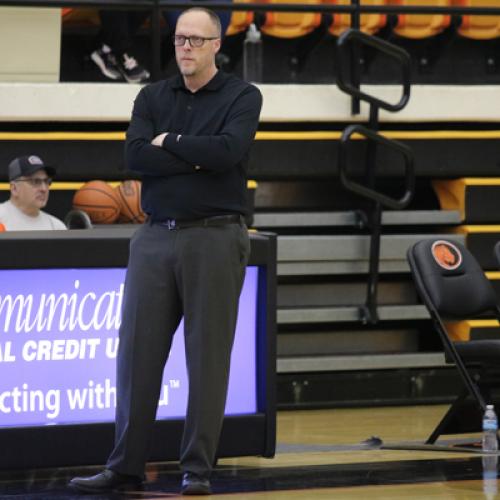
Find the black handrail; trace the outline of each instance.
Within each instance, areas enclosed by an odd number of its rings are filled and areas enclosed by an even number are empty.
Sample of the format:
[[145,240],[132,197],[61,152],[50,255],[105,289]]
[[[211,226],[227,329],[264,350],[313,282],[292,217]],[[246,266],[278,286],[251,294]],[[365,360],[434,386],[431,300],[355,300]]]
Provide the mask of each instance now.
[[[356,30],[360,30],[360,17],[361,15],[359,10],[360,4],[360,0],[351,0],[351,6],[356,7],[356,10],[351,14],[350,23],[352,29]],[[353,64],[351,70],[353,85],[357,88],[359,88],[361,81],[361,68],[359,64]],[[351,111],[353,115],[360,114],[360,100],[358,96],[353,96],[351,103]],[[354,43],[351,50],[351,60],[359,60],[360,56],[360,49],[358,44]]]
[[[339,62],[337,80],[338,87],[354,99],[366,101],[370,104],[369,128],[358,124],[347,127],[342,134],[339,146],[338,164],[340,179],[345,188],[372,201],[372,212],[363,214],[360,222],[368,224],[370,232],[369,272],[365,304],[360,307],[360,314],[362,322],[374,324],[378,322],[377,305],[377,295],[379,271],[382,206],[395,209],[403,209],[408,205],[414,194],[415,183],[413,154],[410,148],[400,142],[388,139],[377,133],[379,127],[378,118],[379,107],[391,112],[401,111],[408,103],[410,95],[410,58],[407,52],[379,38],[367,35],[358,30],[350,29],[340,36],[337,43]],[[402,69],[402,95],[398,103],[393,104],[361,91],[353,78],[354,71],[347,71],[347,59],[351,60],[351,66],[359,64],[359,58],[353,58],[351,49],[353,45],[357,47],[365,44],[395,59]],[[383,146],[401,154],[404,160],[404,180],[405,190],[401,198],[393,198],[375,189],[377,146]],[[365,185],[353,180],[349,177],[349,147],[355,133],[368,140],[365,153],[364,170]],[[347,80],[350,74],[351,81]]]
[[[342,184],[349,190],[364,197],[380,203],[382,206],[397,210],[401,210],[407,207],[413,196],[415,184],[413,153],[408,146],[398,141],[389,139],[362,125],[357,124],[348,126],[343,132],[340,140],[339,159],[339,174]],[[372,185],[364,185],[352,179],[349,174],[349,145],[351,138],[355,133],[381,146],[394,150],[402,155],[404,162],[404,191],[400,198],[395,198],[384,194],[374,189]],[[368,171],[364,173],[368,176]],[[369,172],[373,172],[372,168]]]
[[[396,112],[404,108],[409,100],[410,94],[411,61],[406,51],[375,36],[369,36],[355,29],[351,29],[344,32],[339,38],[337,42],[337,63],[338,67],[337,84],[341,90],[355,98],[366,101],[372,105],[392,112]],[[347,68],[347,58],[351,65],[351,76],[356,75],[355,68],[359,68],[359,65],[354,63],[360,59],[351,57],[350,46],[359,47],[360,43],[371,47],[395,59],[400,65],[402,72],[402,81],[403,89],[402,96],[399,102],[395,104],[388,103],[373,96],[359,91],[359,78],[352,78],[352,83],[348,82],[345,77],[348,73]]]

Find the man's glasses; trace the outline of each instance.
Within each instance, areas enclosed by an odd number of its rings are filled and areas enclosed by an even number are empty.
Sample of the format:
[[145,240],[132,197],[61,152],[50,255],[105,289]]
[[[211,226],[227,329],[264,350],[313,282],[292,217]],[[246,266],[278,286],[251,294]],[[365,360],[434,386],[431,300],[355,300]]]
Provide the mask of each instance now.
[[33,188],[34,187],[38,188],[45,184],[48,188],[52,183],[52,179],[50,178],[28,178],[24,179],[16,179],[15,183],[16,182],[26,182],[30,184]]
[[189,40],[189,43],[192,48],[198,48],[203,46],[204,42],[208,40],[215,40],[220,37],[211,37],[189,36],[189,37],[182,35],[174,35],[172,38],[174,46],[184,46],[186,41]]

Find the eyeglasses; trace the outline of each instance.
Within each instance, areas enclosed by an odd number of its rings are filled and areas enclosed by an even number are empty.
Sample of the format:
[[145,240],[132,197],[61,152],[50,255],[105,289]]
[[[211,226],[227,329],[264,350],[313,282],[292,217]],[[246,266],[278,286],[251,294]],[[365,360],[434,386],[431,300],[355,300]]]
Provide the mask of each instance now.
[[184,46],[186,41],[189,40],[189,43],[192,48],[198,48],[203,46],[204,42],[208,40],[215,40],[220,37],[209,37],[191,36],[177,35],[173,35],[172,39],[174,46]]
[[25,179],[16,179],[15,182],[26,182],[30,184],[33,188],[34,187],[38,188],[45,184],[48,188],[52,183],[52,179],[50,178],[27,178]]

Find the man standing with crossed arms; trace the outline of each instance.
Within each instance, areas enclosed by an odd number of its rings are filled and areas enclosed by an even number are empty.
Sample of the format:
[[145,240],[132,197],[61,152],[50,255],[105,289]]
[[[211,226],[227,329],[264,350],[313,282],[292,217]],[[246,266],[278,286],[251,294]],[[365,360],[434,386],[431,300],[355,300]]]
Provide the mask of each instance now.
[[139,486],[143,479],[161,387],[163,369],[169,354],[173,335],[183,316],[189,389],[187,413],[180,453],[180,464],[183,474],[181,492],[187,495],[211,494],[210,476],[220,435],[227,392],[230,358],[237,316],[238,303],[249,253],[249,240],[244,218],[246,211],[246,182],[245,161],[257,129],[262,99],[257,88],[217,69],[214,59],[221,46],[220,21],[216,14],[207,9],[195,7],[184,12],[179,18],[173,38],[180,75],[145,87],[138,94],[127,134],[126,151],[127,167],[142,174],[142,205],[149,219],[135,234],[131,242],[126,282],[117,366],[117,401],[115,446],[102,473],[88,478],[74,478],[69,485],[80,491],[93,493]]

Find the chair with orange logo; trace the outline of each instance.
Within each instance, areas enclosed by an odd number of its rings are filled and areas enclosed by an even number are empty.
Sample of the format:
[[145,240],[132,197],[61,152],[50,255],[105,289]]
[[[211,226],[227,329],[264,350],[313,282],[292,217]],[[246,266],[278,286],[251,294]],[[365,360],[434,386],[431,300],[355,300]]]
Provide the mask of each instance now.
[[480,431],[482,415],[496,392],[492,389],[500,387],[500,374],[498,369],[500,360],[500,340],[476,340],[459,341],[451,335],[451,325],[457,323],[445,323],[446,320],[456,322],[488,314],[500,320],[500,311],[494,289],[474,256],[461,243],[440,239],[421,240],[409,248],[407,255],[415,286],[431,317],[434,328],[438,333],[444,347],[446,362],[455,364],[463,383],[462,391],[455,400],[446,414],[428,439],[427,444],[433,444],[441,434],[455,434]]

